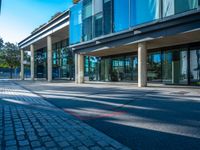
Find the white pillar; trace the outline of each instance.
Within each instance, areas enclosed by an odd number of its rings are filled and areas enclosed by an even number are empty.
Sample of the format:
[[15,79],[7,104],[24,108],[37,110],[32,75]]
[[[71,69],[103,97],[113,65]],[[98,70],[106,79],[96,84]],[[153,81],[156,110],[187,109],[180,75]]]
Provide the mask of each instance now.
[[76,54],[75,57],[76,62],[75,65],[76,66],[75,71],[75,79],[76,83],[80,84],[84,83],[84,55],[80,54]]
[[47,71],[48,77],[48,81],[51,82],[52,80],[52,40],[51,36],[48,36],[47,39],[47,51],[48,55],[47,53],[48,57],[47,63],[48,69],[48,73]]
[[23,80],[24,80],[24,51],[25,50],[21,49],[21,64],[20,75],[20,79]]
[[139,43],[138,46],[138,87],[146,87],[147,85],[147,52],[146,43]]
[[75,53],[75,83],[78,84],[78,55],[79,54]]
[[34,44],[30,45],[31,55],[31,80],[34,80],[34,45],[32,45]]

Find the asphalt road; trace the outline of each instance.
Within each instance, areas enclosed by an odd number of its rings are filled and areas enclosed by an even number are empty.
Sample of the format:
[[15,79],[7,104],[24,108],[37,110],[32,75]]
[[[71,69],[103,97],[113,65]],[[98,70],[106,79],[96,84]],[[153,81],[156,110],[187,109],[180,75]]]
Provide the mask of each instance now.
[[45,83],[19,83],[35,92],[43,96],[47,100],[53,104],[93,127],[103,132],[123,144],[134,150],[200,150],[200,95],[199,93],[200,89],[178,88],[146,88],[140,89],[136,87],[124,86],[120,87],[118,86],[96,85],[83,85],[79,86],[72,84],[53,83],[49,84]]

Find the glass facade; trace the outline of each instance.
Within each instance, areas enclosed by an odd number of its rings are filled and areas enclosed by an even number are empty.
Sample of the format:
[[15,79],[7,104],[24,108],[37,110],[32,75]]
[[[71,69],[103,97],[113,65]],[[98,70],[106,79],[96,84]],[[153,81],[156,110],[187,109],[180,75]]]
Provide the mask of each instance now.
[[[147,78],[148,82],[157,82],[166,84],[183,85],[200,85],[200,47],[190,48],[184,48],[184,46],[176,49],[170,48],[165,48],[158,50],[152,50],[148,53],[147,58]],[[120,82],[125,81],[138,82],[138,58],[137,53],[126,54],[117,56],[99,57],[85,56],[85,76],[91,81],[101,81]]]
[[110,0],[103,0],[103,28],[104,34],[107,34],[112,33],[112,25],[113,27],[112,23],[113,23],[112,19],[113,15],[112,17],[113,12],[112,5],[113,7],[112,2],[114,1]]
[[129,21],[130,23],[129,18],[130,18],[129,15],[129,0],[114,0],[114,7],[113,9],[114,13],[113,17],[114,15],[114,21],[113,19],[114,25],[114,32],[117,32],[125,30],[129,28]]
[[90,0],[85,0],[83,1],[82,16],[83,26],[82,30],[83,34],[82,37],[83,41],[87,41],[92,39],[93,37],[93,16],[91,15],[93,15],[92,11],[93,12],[92,8],[93,9],[92,5],[93,6],[92,2],[94,1]]
[[83,2],[79,3],[73,7],[71,8],[70,15],[70,44],[74,44],[78,43],[82,41],[81,38],[82,40],[82,3]]
[[162,13],[164,18],[165,17],[181,13],[197,8],[198,8],[198,0],[163,0],[163,8]]
[[169,84],[188,84],[188,54],[187,50],[168,50],[163,52],[163,61],[162,65],[163,71],[162,69],[163,75],[163,82]]
[[101,58],[100,63],[101,66],[100,71],[100,80],[103,81],[137,81],[138,64],[138,60],[137,55],[127,55],[123,56],[123,55],[121,56],[115,56],[111,57]]
[[85,65],[84,69],[84,73],[85,77],[88,77],[88,80],[92,81],[96,81],[100,80],[99,71],[100,64],[99,62],[99,58],[97,57],[89,56],[85,56],[84,61],[84,67]]
[[162,81],[161,71],[162,67],[161,58],[161,51],[157,51],[159,52],[155,52],[149,53],[147,60],[147,72],[148,70],[147,75],[148,81],[160,81],[158,82]]
[[131,26],[135,26],[140,24],[153,21],[159,18],[160,1],[161,0],[131,0],[130,3],[131,1],[130,7],[131,5],[131,18],[130,16],[131,20]]
[[182,13],[196,9],[200,6],[200,0],[84,0],[73,6],[70,10],[71,17],[70,22],[70,44],[72,45],[84,41],[88,41],[100,36],[112,33],[128,30],[139,25],[155,21],[155,20],[174,15]]
[[35,62],[33,63],[35,63],[34,67],[35,73],[35,77],[38,78],[47,78],[47,49],[45,48],[41,48],[43,49],[40,49],[36,51],[35,51],[34,55],[35,59],[34,58]]
[[53,44],[53,75],[52,73],[53,79],[63,79],[74,80],[74,55],[70,49],[66,47],[68,46],[68,40],[63,40],[63,41]]
[[94,26],[93,24],[94,28],[94,37],[98,37],[102,35],[103,33],[103,0],[94,0],[94,18],[93,16],[94,20]]
[[193,85],[200,85],[200,48],[193,48],[192,50],[191,48],[190,55],[190,83]]

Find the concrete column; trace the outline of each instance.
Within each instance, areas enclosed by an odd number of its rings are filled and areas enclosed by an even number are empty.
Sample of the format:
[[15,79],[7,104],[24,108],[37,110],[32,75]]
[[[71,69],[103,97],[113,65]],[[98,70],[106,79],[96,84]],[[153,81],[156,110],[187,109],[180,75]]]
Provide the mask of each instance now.
[[21,49],[21,64],[20,77],[21,80],[24,80],[24,51],[25,50]]
[[79,54],[75,53],[75,83],[78,84],[78,55]]
[[48,68],[47,71],[48,69],[47,75],[48,73],[48,81],[51,82],[52,80],[52,40],[51,36],[48,36],[47,39],[47,51],[48,55],[47,53],[48,57],[47,64]]
[[34,47],[33,43],[30,47],[31,53],[31,80],[34,80]]
[[78,66],[77,71],[77,83],[79,84],[84,83],[84,55],[80,54],[76,54],[78,55],[77,59],[78,57],[77,68]]
[[138,87],[146,87],[147,85],[147,52],[146,43],[139,43],[138,46]]

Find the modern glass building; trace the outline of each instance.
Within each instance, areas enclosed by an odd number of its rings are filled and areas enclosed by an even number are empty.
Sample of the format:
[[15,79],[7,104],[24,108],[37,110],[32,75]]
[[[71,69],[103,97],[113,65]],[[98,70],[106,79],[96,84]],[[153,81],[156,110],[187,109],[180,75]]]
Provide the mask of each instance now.
[[[200,0],[81,0],[78,4],[73,6],[70,10],[71,17],[70,18],[70,37],[76,40],[70,41],[71,48],[76,52],[84,55],[85,59],[84,68],[85,66],[85,80],[112,81],[127,81],[138,82],[138,57],[137,44],[141,41],[147,45],[146,64],[146,80],[150,82],[158,82],[166,84],[195,85],[200,85],[200,42],[196,39],[197,33],[194,33],[194,37],[191,36],[187,42],[182,35],[177,35],[182,33],[183,27],[185,22],[181,25],[174,24],[174,28],[172,27],[162,30],[170,23],[193,17],[191,14],[199,14]],[[181,44],[177,44],[173,39],[184,40]],[[73,18],[78,18],[79,25],[77,26]],[[187,28],[197,26],[193,28],[200,28],[196,23]],[[157,38],[154,31],[158,32],[162,32]],[[78,35],[73,33],[77,31]],[[73,17],[75,13],[77,17]],[[140,35],[139,40],[137,35]],[[145,34],[141,35],[143,31]],[[170,36],[172,37],[170,41]],[[127,39],[127,41],[122,41]]]
[[24,40],[19,43],[23,54],[23,50],[30,50],[35,57],[31,59],[32,73],[32,79],[37,78],[46,78],[50,81],[53,79],[62,79],[75,80],[77,84],[86,81],[123,82],[129,82],[138,83],[139,86],[146,86],[147,82],[180,85],[200,85],[200,0],[78,0],[71,8],[42,27]]

